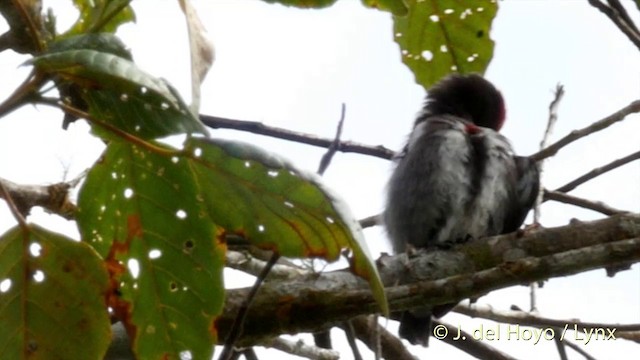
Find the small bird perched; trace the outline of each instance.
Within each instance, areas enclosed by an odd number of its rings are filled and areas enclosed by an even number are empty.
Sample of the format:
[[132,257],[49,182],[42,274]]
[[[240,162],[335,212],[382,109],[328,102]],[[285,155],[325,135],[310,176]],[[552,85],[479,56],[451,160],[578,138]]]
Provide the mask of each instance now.
[[[539,189],[539,174],[535,162],[528,158],[515,156],[508,140],[498,133],[505,120],[505,105],[501,94],[491,83],[478,75],[451,75],[429,89],[423,111],[418,115],[408,141],[398,158],[398,162],[389,182],[384,222],[395,252],[399,253],[411,248],[419,249],[442,248],[470,239],[513,232],[519,228],[533,205]],[[401,319],[399,335],[412,343],[427,346],[430,333],[431,315],[441,317],[456,304],[447,304],[428,309],[405,311]]]

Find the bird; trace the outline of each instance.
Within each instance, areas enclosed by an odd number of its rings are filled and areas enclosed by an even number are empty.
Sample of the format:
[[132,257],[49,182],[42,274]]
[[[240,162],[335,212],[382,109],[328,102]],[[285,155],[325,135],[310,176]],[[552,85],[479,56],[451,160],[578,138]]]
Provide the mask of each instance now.
[[[453,74],[444,78],[428,90],[425,102],[415,121],[405,146],[395,159],[396,165],[388,182],[383,222],[395,253],[402,253],[412,249],[449,249],[451,245],[479,238],[513,232],[519,229],[533,205],[539,190],[539,172],[535,161],[527,157],[516,156],[510,143],[499,131],[506,119],[505,102],[499,90],[479,74]],[[432,316],[441,317],[457,304],[446,304],[433,307],[406,311],[401,315],[399,335],[413,344],[428,346]]]

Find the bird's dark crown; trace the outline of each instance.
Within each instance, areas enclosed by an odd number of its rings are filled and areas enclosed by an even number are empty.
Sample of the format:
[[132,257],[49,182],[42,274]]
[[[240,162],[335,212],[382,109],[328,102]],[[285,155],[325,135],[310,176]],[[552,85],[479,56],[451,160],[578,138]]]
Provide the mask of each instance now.
[[418,118],[417,123],[433,115],[452,115],[460,117],[477,125],[498,131],[503,125],[506,113],[504,101],[500,92],[488,81],[478,74],[465,75],[454,74],[445,78],[431,88],[428,92],[423,114]]

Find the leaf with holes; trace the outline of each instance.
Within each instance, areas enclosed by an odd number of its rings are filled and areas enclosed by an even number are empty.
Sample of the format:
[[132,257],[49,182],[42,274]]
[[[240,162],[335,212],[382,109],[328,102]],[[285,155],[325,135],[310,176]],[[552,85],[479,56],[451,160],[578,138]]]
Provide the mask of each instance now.
[[208,218],[198,183],[194,179],[187,161],[170,153],[158,154],[128,144],[112,141],[102,157],[89,173],[79,195],[78,223],[83,239],[93,246],[106,260],[120,295],[111,297],[109,304],[126,324],[136,354],[143,359],[178,358],[211,359],[216,338],[214,320],[221,311],[224,298],[224,290],[222,277],[224,246],[216,243],[216,227]]
[[465,73],[484,73],[493,55],[494,43],[489,37],[492,22],[497,12],[497,2],[493,0],[481,0],[470,2],[451,0],[408,0],[409,12],[406,17],[394,17],[394,38],[400,47],[403,61],[413,72],[417,82],[427,89],[444,76],[452,72]]
[[88,246],[31,224],[27,229],[17,227],[0,236],[0,353],[3,359],[103,359],[110,342],[110,322],[104,299],[108,288],[108,275],[103,263],[95,251]]
[[79,19],[66,34],[78,34],[92,32],[115,32],[118,26],[128,22],[135,21],[135,14],[129,4],[132,0],[74,0],[74,5],[79,9]]
[[184,133],[208,133],[201,122],[191,114],[188,107],[170,84],[143,71],[130,61],[110,53],[86,49],[61,51],[47,54],[35,58],[32,63],[41,70],[60,76],[64,79],[83,88],[81,95],[89,106],[89,111],[93,118],[94,130],[100,130],[98,134],[107,137],[113,131],[105,132],[103,123],[125,132],[144,139],[149,139]]
[[405,0],[362,0],[363,4],[368,7],[375,8],[380,9],[378,10],[388,11],[397,16],[405,16],[408,12],[408,8]]
[[368,280],[375,297],[384,312],[388,312],[384,291],[375,266],[366,246],[359,222],[354,218],[346,204],[328,188],[324,186],[317,175],[299,170],[288,161],[249,144],[229,140],[193,138],[187,141],[186,150],[194,155],[192,170],[198,182],[203,185],[202,193],[213,221],[229,232],[245,237],[254,244],[263,248],[275,250],[282,255],[290,257],[320,257],[330,261],[336,260],[343,249],[350,249],[353,253],[352,266],[355,273]]
[[128,325],[137,354],[143,358],[171,357],[187,351],[195,357],[210,358],[211,342],[215,340],[214,320],[221,310],[224,294],[222,274],[225,235],[238,235],[256,245],[290,257],[318,257],[336,261],[344,248],[353,251],[352,266],[356,273],[369,281],[374,295],[384,312],[388,313],[384,291],[376,269],[366,247],[359,224],[342,201],[321,184],[318,177],[298,170],[287,161],[250,145],[237,142],[199,138],[187,139],[184,150],[178,151],[163,145],[147,143],[145,147],[113,141],[88,175],[79,195],[78,223],[83,239],[93,246],[105,257],[122,297],[112,299],[110,304]]

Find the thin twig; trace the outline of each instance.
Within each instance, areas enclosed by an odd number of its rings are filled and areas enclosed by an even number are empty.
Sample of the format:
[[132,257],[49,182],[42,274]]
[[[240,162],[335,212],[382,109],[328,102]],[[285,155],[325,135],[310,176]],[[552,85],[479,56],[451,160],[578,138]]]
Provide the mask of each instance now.
[[404,345],[400,339],[378,324],[374,315],[361,315],[350,320],[357,337],[375,353],[378,352],[374,349],[379,349],[383,358],[390,360],[414,360],[415,358]]
[[608,17],[628,38],[640,51],[640,34],[634,29],[634,25],[631,25],[625,21],[624,16],[622,16],[614,9],[597,0],[589,0],[589,4],[596,8]]
[[271,347],[290,354],[314,360],[338,360],[340,356],[339,352],[334,350],[324,349],[318,347],[307,345],[301,340],[294,342],[278,337],[266,343],[261,344],[266,347]]
[[329,147],[327,152],[322,156],[317,172],[319,175],[323,175],[330,163],[333,157],[337,151],[340,144],[340,140],[342,132],[344,122],[345,118],[346,107],[344,103],[342,103],[341,110],[341,116],[337,126],[336,134],[333,141]]
[[565,338],[565,339],[561,340],[564,345],[569,347],[581,355],[587,360],[596,360],[596,359],[577,345]]
[[610,6],[614,9],[630,28],[634,30],[634,32],[639,33],[638,27],[636,25],[629,15],[626,9],[619,0],[607,0]]
[[544,200],[553,200],[555,201],[573,205],[595,211],[607,215],[624,214],[629,212],[613,208],[601,202],[592,201],[563,193],[561,193],[554,191],[545,190],[544,195]]
[[242,333],[242,327],[250,306],[258,291],[272,267],[276,264],[280,256],[276,253],[273,254],[264,268],[256,280],[249,293],[240,307],[225,342],[223,350],[218,360],[229,360],[233,354],[234,345]]
[[[293,131],[285,129],[267,126],[262,123],[253,121],[236,120],[225,118],[201,114],[200,119],[205,125],[214,128],[219,128],[239,130],[296,142],[319,147],[329,148],[333,142],[333,139],[320,138],[313,135]],[[370,146],[349,141],[340,142],[337,150],[341,152],[349,152],[372,156],[389,160],[396,154],[391,150],[381,145],[377,146]]]
[[562,148],[575,141],[591,134],[604,129],[617,122],[622,120],[630,114],[640,112],[640,100],[635,100],[628,105],[612,114],[582,129],[575,130],[553,144],[538,152],[532,155],[531,158],[536,161],[539,161],[554,155]]
[[554,337],[554,341],[559,354],[560,360],[568,360],[568,359],[565,346],[564,341],[562,340],[558,337]]
[[12,214],[23,230],[26,230],[28,227],[26,220],[16,205],[8,189],[6,188],[4,183],[0,180],[0,196],[5,199],[7,203]]
[[577,319],[556,319],[540,316],[526,311],[500,310],[496,310],[487,305],[481,305],[474,304],[470,305],[457,305],[452,311],[474,318],[481,318],[502,323],[518,324],[522,326],[530,326],[538,328],[546,328],[550,327],[559,328],[563,328],[569,323],[569,330],[577,330],[581,332],[591,329],[616,329],[616,332],[631,332],[640,331],[640,324],[595,323],[593,322],[584,322]]
[[[549,106],[549,113],[546,130],[540,143],[540,148],[541,150],[547,147],[552,133],[558,118],[558,111],[559,105],[564,95],[564,89],[561,84],[557,84],[554,94],[554,97]],[[543,201],[543,188],[544,160],[540,160],[537,164],[540,182],[539,190],[535,201],[533,219],[534,224],[539,224],[541,215],[541,205]],[[537,282],[532,282],[529,286],[530,290],[529,294],[530,302],[530,311],[537,311],[536,296]]]
[[359,220],[360,226],[363,228],[373,227],[374,226],[379,225],[382,223],[381,218],[381,214],[375,214],[377,215],[372,215],[368,217]]
[[570,182],[554,190],[556,192],[560,192],[565,193],[570,191],[574,189],[578,186],[596,177],[626,164],[633,161],[640,159],[640,151],[638,151],[622,158],[613,161],[606,165],[596,168],[595,168],[581,176]]
[[359,350],[357,345],[355,331],[353,326],[350,321],[346,321],[343,328],[345,332],[350,349],[351,348],[354,360],[363,360],[363,358]]

